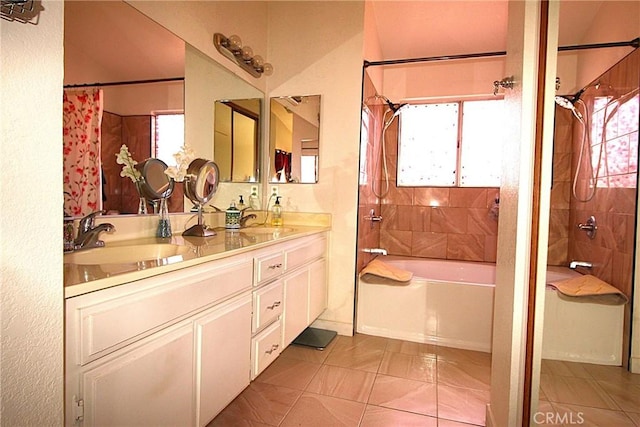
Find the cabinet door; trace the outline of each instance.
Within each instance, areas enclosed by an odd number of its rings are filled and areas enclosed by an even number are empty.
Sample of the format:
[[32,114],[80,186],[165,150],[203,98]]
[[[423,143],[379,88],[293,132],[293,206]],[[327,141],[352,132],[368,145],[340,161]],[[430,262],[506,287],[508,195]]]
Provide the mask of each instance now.
[[94,368],[81,373],[81,380],[84,393],[84,426],[186,426],[193,425],[193,327],[191,322],[176,328],[170,328],[128,351],[120,353]]
[[284,280],[285,304],[284,311],[283,349],[290,344],[308,325],[307,321],[308,315],[309,281],[309,270],[306,268],[287,276]]
[[326,261],[323,259],[317,261],[310,266],[309,285],[309,300],[308,325],[314,322],[327,307],[327,295],[326,272]]
[[197,319],[195,325],[197,345],[196,356],[196,389],[197,425],[204,426],[209,422],[245,388],[250,384],[251,325],[251,312],[252,302],[251,293],[217,307],[207,314]]

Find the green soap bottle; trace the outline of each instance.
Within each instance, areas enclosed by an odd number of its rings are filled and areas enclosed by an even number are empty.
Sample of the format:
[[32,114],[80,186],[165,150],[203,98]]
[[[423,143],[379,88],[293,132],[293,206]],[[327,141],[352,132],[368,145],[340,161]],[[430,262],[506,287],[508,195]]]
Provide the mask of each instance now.
[[277,196],[276,201],[273,207],[272,208],[271,215],[272,213],[271,224],[273,226],[282,226],[283,224],[282,213],[282,207],[280,204],[279,200],[281,196]]

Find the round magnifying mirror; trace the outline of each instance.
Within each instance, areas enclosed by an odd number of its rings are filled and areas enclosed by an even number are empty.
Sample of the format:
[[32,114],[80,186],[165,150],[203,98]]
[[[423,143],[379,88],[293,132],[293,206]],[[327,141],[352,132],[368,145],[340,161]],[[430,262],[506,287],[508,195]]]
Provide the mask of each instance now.
[[205,159],[198,158],[191,162],[187,170],[187,175],[184,182],[185,186],[185,194],[194,204],[199,205],[206,204],[214,196],[218,186],[219,176],[219,171],[217,166],[213,161],[209,161]]
[[205,237],[214,236],[216,233],[205,225],[203,221],[202,206],[208,202],[214,195],[217,189],[219,180],[219,171],[218,167],[214,162],[199,158],[192,161],[188,167],[184,182],[184,189],[185,195],[198,207],[198,223],[183,232],[183,236],[190,236]]
[[142,193],[142,196],[149,200],[154,201],[170,197],[173,191],[174,185],[174,181],[168,177],[165,173],[167,166],[163,161],[155,158],[150,158],[137,165],[136,166],[143,178],[140,188]]

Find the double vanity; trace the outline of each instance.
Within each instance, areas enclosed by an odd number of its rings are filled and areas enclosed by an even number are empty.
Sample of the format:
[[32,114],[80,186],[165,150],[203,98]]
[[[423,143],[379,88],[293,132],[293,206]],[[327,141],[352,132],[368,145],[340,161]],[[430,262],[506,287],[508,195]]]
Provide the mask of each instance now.
[[149,238],[107,243],[104,248],[90,249],[65,255],[66,338],[66,425],[160,425],[205,426],[281,353],[296,337],[320,315],[327,305],[326,259],[328,226],[291,226],[282,227],[249,227],[236,232],[219,231],[216,236],[206,238],[177,236],[163,239]]

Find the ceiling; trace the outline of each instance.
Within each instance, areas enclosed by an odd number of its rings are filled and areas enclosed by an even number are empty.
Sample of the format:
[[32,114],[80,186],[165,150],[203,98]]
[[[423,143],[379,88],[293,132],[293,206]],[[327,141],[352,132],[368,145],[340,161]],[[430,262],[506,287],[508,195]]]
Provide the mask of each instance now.
[[[414,58],[500,51],[506,51],[508,12],[508,0],[491,1],[485,0],[463,1],[452,0],[446,1],[407,1],[385,0],[371,3],[381,50],[383,60]],[[584,43],[585,35],[603,1],[599,0],[579,1],[567,0],[560,3],[560,21],[559,42],[560,46],[574,45]],[[607,42],[612,40],[589,40],[588,43]]]

